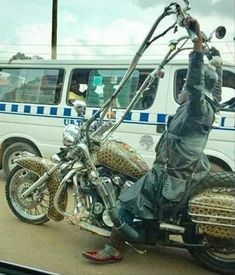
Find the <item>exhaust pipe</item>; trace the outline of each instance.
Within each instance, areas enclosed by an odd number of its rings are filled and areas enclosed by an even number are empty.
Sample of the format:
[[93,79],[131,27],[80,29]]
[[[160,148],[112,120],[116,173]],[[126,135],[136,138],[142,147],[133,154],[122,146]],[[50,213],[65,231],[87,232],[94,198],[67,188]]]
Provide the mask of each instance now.
[[117,212],[116,203],[116,198],[114,188],[110,179],[106,177],[101,177],[100,180],[98,187],[97,185],[98,191],[99,193],[102,198],[105,205],[110,218],[113,224],[115,229],[117,229],[126,241],[138,243],[144,242],[145,240],[145,234],[139,232],[130,226],[126,223],[121,221]]
[[109,210],[108,211],[110,218],[112,221],[116,230],[118,230],[125,240],[129,242],[140,243],[144,243],[146,242],[146,238],[144,232],[142,231],[138,231],[130,226],[126,223],[121,221],[117,212],[117,208],[113,208]]

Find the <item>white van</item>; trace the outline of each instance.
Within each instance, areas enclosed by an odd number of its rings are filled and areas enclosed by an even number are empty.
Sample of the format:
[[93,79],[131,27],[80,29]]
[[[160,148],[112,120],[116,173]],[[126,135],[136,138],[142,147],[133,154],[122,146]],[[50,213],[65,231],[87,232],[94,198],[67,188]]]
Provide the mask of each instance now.
[[[91,116],[111,94],[128,68],[129,62],[119,61],[74,61],[17,60],[10,63],[0,63],[0,169],[3,168],[6,174],[13,165],[13,160],[23,151],[28,151],[47,158],[57,151],[62,144],[62,133],[65,126],[71,123],[79,125],[80,121],[69,99],[69,93],[76,80],[79,90],[79,97],[84,99],[87,104],[87,117]],[[187,61],[174,61],[165,67],[165,77],[141,98],[131,113],[126,117],[124,122],[113,135],[125,141],[137,149],[151,167],[155,156],[155,148],[160,136],[165,129],[168,115],[174,113],[178,106],[177,93],[181,90],[187,69]],[[235,136],[235,69],[233,65],[224,65],[222,103],[219,120],[212,131],[206,148],[206,152],[212,164],[213,169],[218,168],[226,170],[234,170]],[[122,114],[128,103],[143,82],[149,72],[157,67],[158,61],[146,61],[137,66],[131,77],[118,95],[115,110],[117,118]]]

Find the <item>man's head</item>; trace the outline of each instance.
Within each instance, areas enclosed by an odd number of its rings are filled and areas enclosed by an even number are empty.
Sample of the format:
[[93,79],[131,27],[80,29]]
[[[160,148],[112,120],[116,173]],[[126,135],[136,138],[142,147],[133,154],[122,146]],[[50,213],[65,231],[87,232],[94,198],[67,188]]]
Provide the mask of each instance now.
[[80,86],[77,79],[73,79],[71,84],[71,88],[70,88],[72,92],[77,93],[79,92]]
[[216,85],[218,81],[218,78],[217,69],[222,67],[222,59],[220,55],[220,53],[216,48],[212,47],[211,49],[207,50],[204,51],[204,52],[208,59],[209,63],[205,65],[204,66],[204,71],[203,69],[205,86],[204,92],[206,96],[212,99],[214,99],[213,97],[213,93]]
[[[206,96],[213,100],[213,90],[214,90],[218,80],[218,75],[216,71],[216,68],[221,67],[222,61],[220,57],[216,56],[217,57],[213,57],[213,58],[208,64],[204,64],[203,70],[204,86],[203,91]],[[187,96],[187,92],[184,84],[183,88],[179,94],[178,96],[178,100],[180,104],[184,103],[186,100]]]

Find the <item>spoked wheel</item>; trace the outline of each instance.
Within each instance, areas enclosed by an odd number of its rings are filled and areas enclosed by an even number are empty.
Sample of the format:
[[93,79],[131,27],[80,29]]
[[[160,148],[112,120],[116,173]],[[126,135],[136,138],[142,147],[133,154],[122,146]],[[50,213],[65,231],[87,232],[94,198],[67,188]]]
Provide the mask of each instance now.
[[42,224],[49,221],[47,215],[49,203],[49,189],[45,186],[41,187],[37,189],[28,196],[24,198],[21,198],[21,194],[23,194],[39,177],[38,175],[19,166],[16,166],[10,173],[7,178],[5,189],[6,197],[8,204],[10,208],[17,218],[24,222],[32,224]]
[[222,274],[234,274],[235,268],[235,243],[234,239],[221,239],[213,237],[203,234],[197,225],[192,224],[190,228],[186,232],[184,239],[185,242],[190,243],[204,244],[208,248],[189,248],[190,254],[197,260],[199,264],[203,266],[209,270]]

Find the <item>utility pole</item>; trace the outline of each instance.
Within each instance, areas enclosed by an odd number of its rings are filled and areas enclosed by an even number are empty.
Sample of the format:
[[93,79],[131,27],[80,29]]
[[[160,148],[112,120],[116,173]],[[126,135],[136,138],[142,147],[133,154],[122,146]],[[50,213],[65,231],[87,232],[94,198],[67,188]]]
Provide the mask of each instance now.
[[57,10],[58,4],[57,0],[52,0],[52,25],[51,42],[51,59],[56,59],[57,57]]

